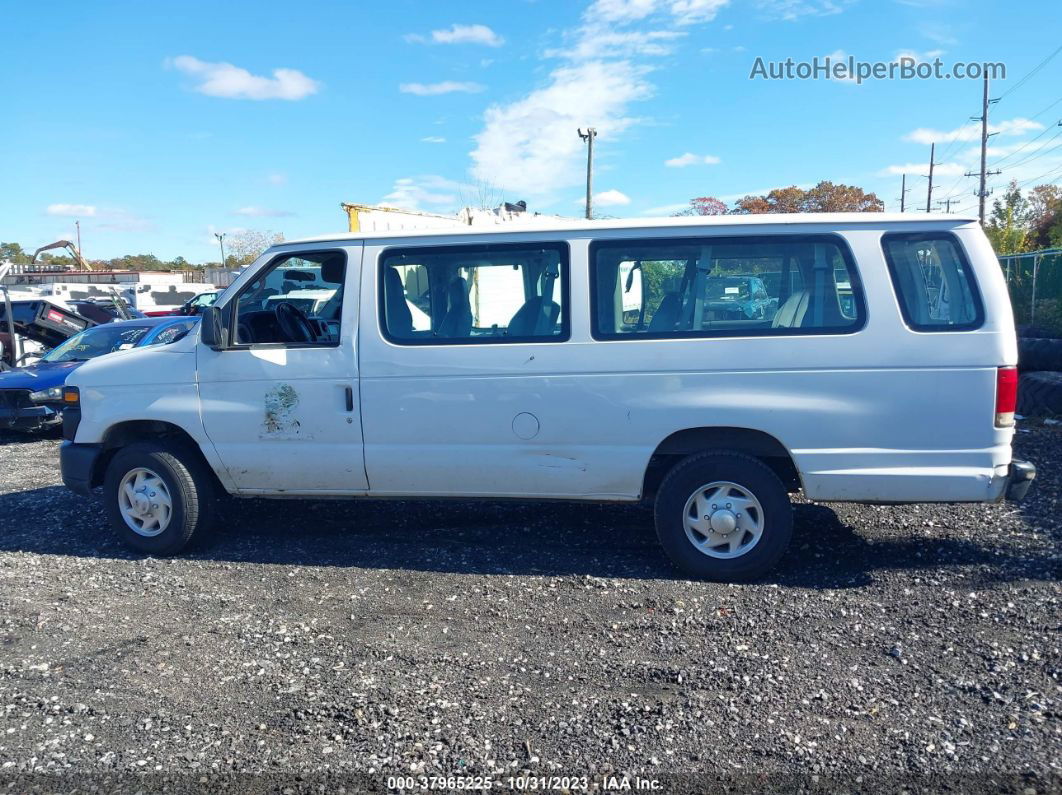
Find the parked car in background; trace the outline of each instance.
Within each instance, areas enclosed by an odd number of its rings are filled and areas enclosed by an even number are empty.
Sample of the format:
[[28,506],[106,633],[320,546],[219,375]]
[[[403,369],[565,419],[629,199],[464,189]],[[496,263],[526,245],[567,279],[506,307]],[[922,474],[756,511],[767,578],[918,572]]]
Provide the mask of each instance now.
[[141,311],[148,316],[160,316],[173,315],[185,304],[203,293],[212,291],[216,289],[213,284],[185,282],[178,284],[154,284],[146,283],[137,285],[133,294],[133,303]]
[[777,300],[770,297],[762,280],[758,276],[737,276],[715,277],[709,276],[706,280],[707,300],[704,307],[715,320],[733,319],[737,320],[754,319],[772,319],[777,306]]
[[195,316],[200,315],[203,309],[214,304],[223,291],[216,290],[200,293],[186,302],[172,314],[186,316]]
[[111,300],[104,299],[84,300],[69,300],[65,304],[78,314],[91,320],[98,324],[108,323],[117,320],[133,319],[147,317],[143,313],[132,307],[121,298],[115,298]]
[[117,321],[89,328],[71,337],[44,355],[33,365],[0,373],[0,428],[27,431],[39,430],[57,425],[61,422],[62,396],[61,392],[67,376],[86,361],[112,352],[129,348],[171,343],[185,335],[199,319],[168,317]]
[[173,313],[174,315],[187,316],[196,316],[201,314],[202,310],[214,304],[222,292],[221,290],[214,290],[200,293],[187,301]]

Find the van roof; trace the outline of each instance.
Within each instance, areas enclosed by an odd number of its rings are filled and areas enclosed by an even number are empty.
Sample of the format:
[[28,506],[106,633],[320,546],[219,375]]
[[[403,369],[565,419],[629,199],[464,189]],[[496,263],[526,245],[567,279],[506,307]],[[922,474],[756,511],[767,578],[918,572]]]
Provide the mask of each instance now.
[[522,223],[504,223],[492,226],[468,226],[448,228],[400,229],[375,232],[336,233],[284,241],[276,247],[292,244],[352,240],[368,240],[434,237],[452,237],[551,232],[588,233],[605,230],[712,227],[736,227],[754,225],[868,226],[875,228],[894,226],[917,228],[929,225],[957,226],[978,221],[975,216],[944,214],[873,213],[796,213],[636,218],[603,220],[569,219],[546,217]]

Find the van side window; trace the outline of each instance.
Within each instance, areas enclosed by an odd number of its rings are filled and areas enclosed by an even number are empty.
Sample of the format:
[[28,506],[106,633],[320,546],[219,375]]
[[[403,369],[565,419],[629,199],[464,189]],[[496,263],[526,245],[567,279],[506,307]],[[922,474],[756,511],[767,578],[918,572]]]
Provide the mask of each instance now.
[[563,341],[569,338],[568,301],[568,250],[565,244],[502,244],[391,249],[381,259],[380,284],[380,313],[384,335],[393,342],[405,345]]
[[634,335],[648,337],[682,337],[846,333],[860,329],[866,320],[861,286],[846,245],[836,236],[810,235],[659,239],[632,241],[594,241],[590,247],[593,301],[593,336],[598,339],[623,339]]
[[886,233],[882,239],[883,249],[905,322],[912,329],[926,331],[959,330],[977,328],[983,323],[983,311],[972,270],[957,240],[949,233]]
[[235,343],[240,345],[257,344],[271,344],[339,346],[346,257],[342,251],[329,250],[280,256],[243,289],[235,300]]

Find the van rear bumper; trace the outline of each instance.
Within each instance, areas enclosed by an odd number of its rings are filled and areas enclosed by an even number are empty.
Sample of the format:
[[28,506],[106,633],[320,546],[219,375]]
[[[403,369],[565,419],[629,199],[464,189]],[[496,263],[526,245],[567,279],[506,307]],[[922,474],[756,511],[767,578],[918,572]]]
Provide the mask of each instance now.
[[1020,460],[1015,460],[1011,462],[1006,480],[1005,496],[1007,500],[1018,501],[1023,500],[1036,476],[1035,466],[1031,462]]
[[924,455],[921,462],[907,450],[901,455],[870,453],[845,456],[845,464],[863,464],[856,467],[834,468],[831,454],[815,454],[797,459],[806,496],[814,501],[892,504],[913,503],[991,503],[1024,498],[1035,475],[1035,467],[1029,462],[1011,458],[1010,449],[1002,448],[997,451],[978,452],[976,457],[965,453],[942,455]]

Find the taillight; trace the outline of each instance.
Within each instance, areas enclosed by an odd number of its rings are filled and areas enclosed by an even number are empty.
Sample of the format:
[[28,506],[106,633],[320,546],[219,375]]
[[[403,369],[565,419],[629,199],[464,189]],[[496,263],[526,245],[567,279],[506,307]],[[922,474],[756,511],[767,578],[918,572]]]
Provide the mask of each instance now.
[[1018,372],[1015,367],[1002,367],[997,370],[995,416],[995,427],[1010,427],[1014,425],[1014,419],[1017,402]]

